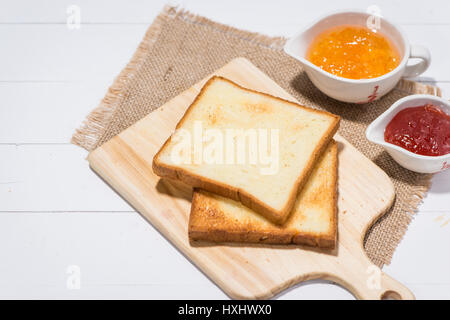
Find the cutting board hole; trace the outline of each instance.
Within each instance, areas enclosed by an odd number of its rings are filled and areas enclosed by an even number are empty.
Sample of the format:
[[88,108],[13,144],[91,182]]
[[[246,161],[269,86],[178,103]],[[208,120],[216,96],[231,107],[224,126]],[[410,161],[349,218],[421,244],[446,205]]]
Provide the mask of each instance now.
[[381,297],[381,300],[402,300],[402,298],[400,294],[394,291],[389,290],[389,291],[384,292]]

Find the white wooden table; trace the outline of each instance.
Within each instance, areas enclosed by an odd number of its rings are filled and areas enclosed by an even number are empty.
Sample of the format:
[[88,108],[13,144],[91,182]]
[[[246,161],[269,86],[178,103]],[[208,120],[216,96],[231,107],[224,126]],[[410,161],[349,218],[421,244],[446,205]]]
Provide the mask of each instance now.
[[[166,1],[48,0],[44,1],[0,0],[0,9],[0,298],[112,298],[203,299],[228,298],[225,294],[207,278],[123,200],[89,169],[85,159],[87,152],[68,143],[72,132],[103,96],[111,82],[128,61],[149,25]],[[412,42],[425,45],[431,50],[433,59],[431,67],[419,80],[441,86],[445,97],[450,98],[450,62],[448,58],[450,34],[450,2],[445,0],[411,1],[326,1],[322,0],[306,1],[293,0],[261,1],[229,0],[225,1],[187,0],[175,2],[192,11],[230,25],[271,35],[289,36],[316,17],[336,9],[357,8],[364,10],[371,4],[377,4],[385,15],[401,24]],[[407,285],[419,299],[450,298],[450,170],[434,176],[432,187],[386,272]],[[353,299],[349,293],[337,286],[314,280],[298,286],[279,296],[280,299]],[[81,10],[81,29],[69,30],[66,24],[69,5],[77,5]]]

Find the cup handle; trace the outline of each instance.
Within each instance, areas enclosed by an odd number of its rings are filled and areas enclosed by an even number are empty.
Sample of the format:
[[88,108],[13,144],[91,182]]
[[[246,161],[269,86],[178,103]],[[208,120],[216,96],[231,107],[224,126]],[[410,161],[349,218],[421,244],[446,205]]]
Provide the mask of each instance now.
[[410,50],[410,54],[409,58],[417,58],[422,60],[418,63],[410,66],[407,65],[404,72],[403,77],[413,77],[417,76],[421,74],[427,70],[431,62],[431,56],[429,51],[426,47],[419,45],[411,45]]

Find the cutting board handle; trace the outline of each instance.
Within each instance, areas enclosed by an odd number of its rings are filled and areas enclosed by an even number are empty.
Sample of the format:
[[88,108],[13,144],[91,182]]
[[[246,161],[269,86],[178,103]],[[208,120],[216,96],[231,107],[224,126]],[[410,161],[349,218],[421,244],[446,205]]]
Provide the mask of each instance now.
[[402,284],[396,280],[392,278],[383,272],[382,275],[382,291],[380,299],[384,299],[407,300],[415,300],[414,294],[406,287]]
[[[358,277],[354,273],[346,277],[341,275],[329,278],[329,280],[336,282],[351,292],[357,299],[370,300],[391,300],[389,299],[398,300],[415,300],[414,294],[406,287],[380,270],[379,272],[374,271],[371,275],[369,271],[363,276]],[[375,268],[379,269],[377,266],[372,266]],[[353,270],[349,272],[355,271]]]
[[405,286],[385,273],[378,267],[371,262],[364,252],[362,258],[360,255],[359,259],[355,259],[354,264],[352,269],[338,269],[335,274],[328,279],[336,282],[344,287],[354,294],[357,299],[372,300],[382,300],[386,299],[403,300],[415,300],[414,294]]

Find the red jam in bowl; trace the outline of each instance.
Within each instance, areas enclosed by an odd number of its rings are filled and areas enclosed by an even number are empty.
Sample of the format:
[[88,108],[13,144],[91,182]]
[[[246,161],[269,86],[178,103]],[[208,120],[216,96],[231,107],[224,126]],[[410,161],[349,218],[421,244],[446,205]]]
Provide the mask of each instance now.
[[429,156],[440,156],[450,153],[450,115],[448,115],[437,106],[430,104],[407,108],[397,113],[387,126],[385,130],[384,137],[385,141],[401,147],[411,152],[422,155]]

